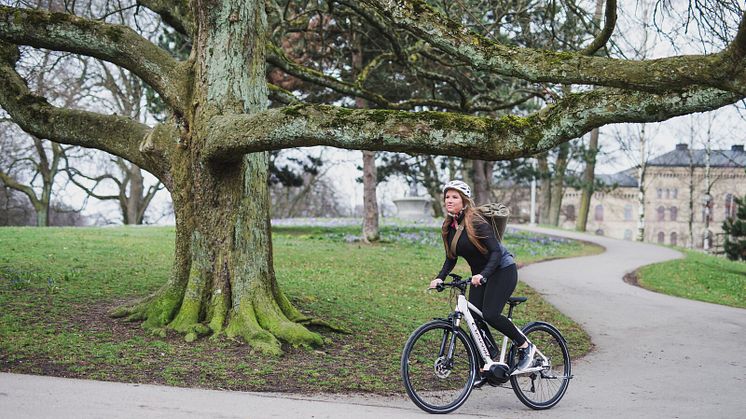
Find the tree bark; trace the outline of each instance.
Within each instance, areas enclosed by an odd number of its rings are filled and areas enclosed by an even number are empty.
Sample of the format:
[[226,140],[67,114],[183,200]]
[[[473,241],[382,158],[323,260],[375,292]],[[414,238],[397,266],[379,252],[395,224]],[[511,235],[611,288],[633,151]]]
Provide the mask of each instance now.
[[540,200],[539,223],[544,224],[548,224],[550,219],[549,215],[552,196],[551,176],[549,171],[548,158],[547,153],[543,153],[537,157],[537,169],[539,174],[540,184]]
[[638,169],[638,212],[637,235],[636,240],[642,242],[645,240],[646,219],[645,216],[646,190],[646,180],[647,158],[645,130],[644,124],[641,129],[639,137],[640,151],[640,159]]
[[420,164],[421,169],[422,167],[423,181],[428,193],[432,197],[431,206],[433,210],[433,215],[437,218],[445,215],[442,204],[442,200],[441,183],[439,179],[438,171],[434,157],[430,155],[424,157],[424,163]]
[[595,167],[598,148],[599,130],[596,128],[591,131],[587,152],[586,150],[585,161],[586,165],[584,171],[582,181],[582,193],[579,205],[578,217],[576,221],[576,230],[581,231],[586,231],[587,224],[591,199],[595,191]]
[[322,338],[300,324],[311,320],[297,311],[279,289],[273,266],[268,183],[269,159],[267,152],[251,153],[236,161],[204,165],[201,154],[209,128],[208,120],[216,114],[254,113],[266,107],[267,90],[264,74],[263,52],[266,23],[263,3],[256,0],[242,0],[212,4],[197,2],[199,27],[195,48],[201,64],[196,70],[196,89],[192,102],[198,104],[193,114],[187,115],[188,133],[182,132],[182,147],[172,158],[174,208],[176,216],[176,249],[172,279],[163,289],[143,302],[117,310],[114,314],[144,321],[146,327],[158,329],[166,327],[184,334],[189,341],[209,332],[242,338],[257,350],[272,354],[281,354],[280,340],[295,345],[321,345]]
[[[378,241],[380,239],[379,224],[379,214],[377,200],[377,170],[375,162],[375,152],[364,150],[363,152],[363,213],[364,211],[362,233],[364,242],[369,243]],[[363,48],[361,42],[361,35],[357,33],[353,33],[352,38],[353,44],[352,65],[355,75],[359,75],[363,68]],[[355,99],[356,107],[360,109],[368,108],[365,99],[359,97]]]
[[377,169],[375,163],[375,152],[369,151],[363,151],[363,161],[364,209],[363,240],[368,243],[380,240],[378,210],[376,189],[377,187]]
[[551,198],[549,218],[550,225],[558,226],[564,190],[564,181],[566,168],[568,163],[569,143],[565,143],[560,145],[554,168],[554,172],[552,177]]
[[479,205],[489,203],[491,199],[491,195],[492,177],[494,165],[494,161],[474,160],[473,163],[473,171],[474,175],[473,179],[474,183],[473,187],[475,204]]

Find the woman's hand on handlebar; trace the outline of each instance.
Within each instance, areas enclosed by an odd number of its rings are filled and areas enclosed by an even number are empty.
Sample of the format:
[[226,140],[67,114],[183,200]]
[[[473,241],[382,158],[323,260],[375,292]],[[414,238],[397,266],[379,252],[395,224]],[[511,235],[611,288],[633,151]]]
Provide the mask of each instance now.
[[483,277],[481,274],[477,274],[477,275],[472,276],[471,281],[471,285],[477,287],[483,285]]
[[443,280],[439,278],[435,278],[437,279],[432,280],[429,287],[431,289],[435,289],[444,282],[443,281]]

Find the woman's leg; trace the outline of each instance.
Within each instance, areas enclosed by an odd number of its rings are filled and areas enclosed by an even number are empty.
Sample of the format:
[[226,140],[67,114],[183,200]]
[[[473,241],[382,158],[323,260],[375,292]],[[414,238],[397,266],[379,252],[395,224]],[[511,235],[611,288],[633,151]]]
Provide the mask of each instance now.
[[515,264],[500,269],[491,276],[483,288],[482,302],[481,309],[485,320],[493,327],[511,339],[516,345],[521,346],[526,342],[526,338],[508,318],[501,313],[508,299],[512,294],[517,284],[517,272],[516,265]]

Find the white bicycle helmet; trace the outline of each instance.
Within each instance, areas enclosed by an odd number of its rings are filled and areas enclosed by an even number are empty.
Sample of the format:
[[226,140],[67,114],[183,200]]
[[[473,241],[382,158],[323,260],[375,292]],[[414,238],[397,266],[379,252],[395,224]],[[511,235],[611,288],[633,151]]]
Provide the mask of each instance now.
[[452,180],[445,184],[441,192],[445,195],[446,191],[450,189],[458,190],[464,194],[467,198],[471,198],[471,190],[469,186],[465,182],[458,180]]

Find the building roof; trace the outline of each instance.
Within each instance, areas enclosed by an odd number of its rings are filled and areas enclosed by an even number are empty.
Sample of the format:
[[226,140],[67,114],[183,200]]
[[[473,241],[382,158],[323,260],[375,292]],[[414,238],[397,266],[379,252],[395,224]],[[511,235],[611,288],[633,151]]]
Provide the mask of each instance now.
[[628,171],[622,171],[617,173],[611,174],[597,174],[596,177],[597,179],[606,185],[610,186],[627,187],[637,187],[637,179],[629,174]]
[[[689,167],[691,159],[695,166],[700,167],[705,166],[706,158],[706,151],[702,149],[695,149],[689,150],[687,144],[677,144],[675,149],[667,153],[661,155],[649,161],[647,166],[680,166]],[[746,152],[743,145],[735,145],[729,150],[711,150],[710,163],[710,167],[746,167]]]

